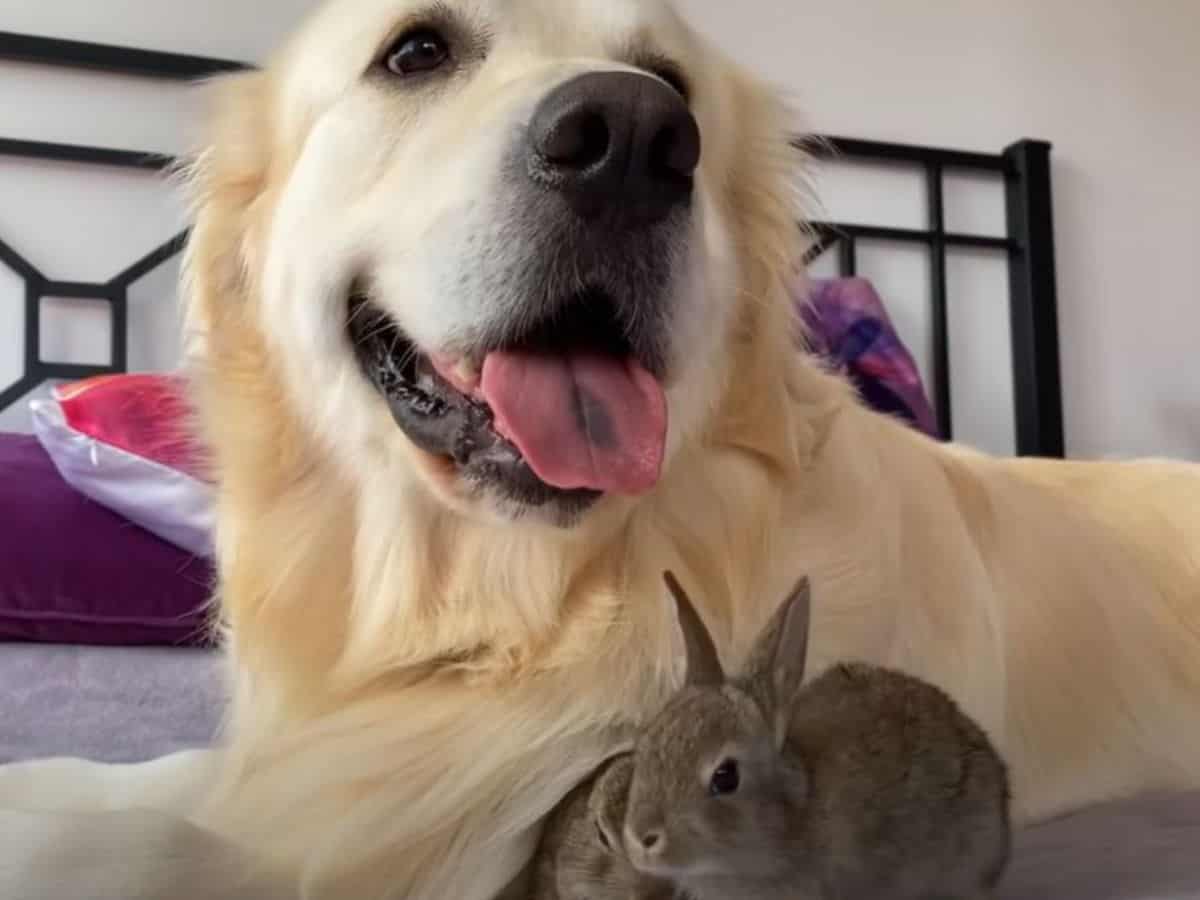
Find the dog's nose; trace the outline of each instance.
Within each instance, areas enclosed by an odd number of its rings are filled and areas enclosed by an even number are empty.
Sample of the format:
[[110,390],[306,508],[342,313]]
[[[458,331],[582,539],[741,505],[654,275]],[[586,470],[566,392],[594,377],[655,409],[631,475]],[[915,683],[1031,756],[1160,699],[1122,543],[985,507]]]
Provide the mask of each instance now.
[[690,199],[694,174],[700,159],[701,141],[699,128],[682,95],[665,83],[648,75],[631,72],[597,72],[577,76],[554,89],[538,106],[529,125],[529,174],[535,181],[560,193],[581,218],[593,219],[611,210],[625,222],[645,224],[660,220]]

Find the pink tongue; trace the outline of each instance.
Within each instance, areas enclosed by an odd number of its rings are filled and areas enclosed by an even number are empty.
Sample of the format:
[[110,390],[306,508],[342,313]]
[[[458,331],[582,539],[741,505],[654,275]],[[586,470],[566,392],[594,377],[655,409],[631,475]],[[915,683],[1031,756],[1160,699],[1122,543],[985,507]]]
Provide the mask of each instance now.
[[659,477],[664,451],[667,421],[665,396],[659,382],[636,361],[588,353],[561,356],[499,351],[487,355],[482,368],[481,392],[494,414],[495,429],[518,448],[525,460],[543,482],[562,489],[586,488],[603,492],[638,494],[652,489]]

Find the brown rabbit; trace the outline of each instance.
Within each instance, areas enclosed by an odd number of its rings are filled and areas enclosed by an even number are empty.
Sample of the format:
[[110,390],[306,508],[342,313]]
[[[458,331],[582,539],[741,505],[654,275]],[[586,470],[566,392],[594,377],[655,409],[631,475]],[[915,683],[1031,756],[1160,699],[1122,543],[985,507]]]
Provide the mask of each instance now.
[[802,689],[810,604],[808,581],[803,579],[762,630],[741,677],[726,680],[708,632],[674,577],[666,573],[686,643],[687,684],[638,737],[623,838],[632,864],[643,873],[670,880],[700,900],[729,898],[831,900],[962,900],[988,897],[1007,864],[1010,840],[1006,767],[983,732],[942,690],[908,675],[861,664],[836,665]]
[[626,753],[605,762],[592,777],[577,787],[564,798],[547,820],[538,849],[528,869],[524,885],[513,885],[499,900],[664,900],[675,900],[676,890],[667,882],[640,873],[629,863],[620,837],[632,769],[632,758]]

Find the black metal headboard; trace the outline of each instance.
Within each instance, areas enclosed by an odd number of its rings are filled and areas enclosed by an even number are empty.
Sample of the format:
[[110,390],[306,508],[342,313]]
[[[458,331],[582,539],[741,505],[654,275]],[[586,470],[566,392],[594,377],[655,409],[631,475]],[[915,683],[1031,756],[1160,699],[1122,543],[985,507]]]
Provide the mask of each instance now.
[[[6,408],[47,380],[80,378],[125,371],[127,365],[128,293],[131,285],[183,250],[188,234],[184,230],[104,282],[59,281],[47,277],[0,236],[0,260],[22,278],[25,285],[24,373],[15,383],[0,390],[0,411]],[[50,38],[0,31],[0,60],[163,80],[188,81],[244,68],[244,64],[223,60]],[[109,365],[83,365],[47,362],[40,359],[41,301],[44,297],[99,300],[110,305],[112,318]],[[171,157],[155,153],[17,139],[0,136],[0,156],[162,172],[174,163]]]
[[[1049,142],[1022,139],[995,155],[938,148],[834,137],[797,142],[799,147],[822,158],[918,167],[923,171],[929,224],[925,230],[825,222],[812,223],[818,239],[809,254],[810,261],[832,247],[837,248],[839,273],[846,277],[857,273],[856,243],[860,239],[923,245],[929,250],[933,356],[932,397],[941,437],[952,438],[946,262],[948,248],[979,248],[1003,251],[1008,257],[1012,368],[1017,455],[1063,457],[1064,449],[1057,315],[1057,302]],[[947,231],[945,225],[944,177],[947,172],[989,173],[1003,179],[1005,189],[1007,233],[1004,237]]]
[[[947,248],[988,248],[1004,252],[1008,258],[1016,444],[1018,455],[1062,457],[1064,448],[1057,326],[1055,271],[1051,207],[1050,144],[1023,139],[995,155],[836,137],[796,143],[811,153],[856,162],[918,166],[924,170],[930,222],[925,230],[830,222],[815,222],[817,242],[810,259],[836,246],[840,273],[848,276],[856,273],[856,241],[870,239],[924,245],[929,249],[933,353],[932,400],[943,437],[953,437],[947,318],[946,254]],[[49,279],[0,237],[0,260],[23,278],[25,285],[25,371],[18,381],[0,391],[0,411],[46,380],[78,378],[125,371],[127,362],[128,287],[182,250],[188,234],[185,230],[103,283],[67,282]],[[227,60],[0,32],[0,60],[184,82],[247,68],[246,64]],[[111,356],[109,365],[75,365],[40,360],[40,300],[46,296],[103,300],[112,308]],[[943,194],[944,174],[957,171],[988,173],[1004,178],[1008,235],[1000,237],[946,231]],[[161,154],[0,137],[0,156],[161,171],[174,161]]]

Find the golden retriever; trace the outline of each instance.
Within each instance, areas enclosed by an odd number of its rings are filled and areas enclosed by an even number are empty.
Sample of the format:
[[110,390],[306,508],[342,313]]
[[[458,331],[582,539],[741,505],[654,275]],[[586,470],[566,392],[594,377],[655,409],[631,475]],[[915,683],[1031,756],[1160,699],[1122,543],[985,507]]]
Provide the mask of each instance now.
[[[220,87],[213,135],[191,172],[197,221],[188,256],[189,348],[202,424],[219,481],[219,602],[228,637],[234,699],[225,746],[214,756],[177,764],[203,802],[141,791],[136,769],[96,802],[163,806],[204,828],[226,852],[177,838],[224,874],[247,849],[305,897],[490,900],[525,863],[545,812],[663,698],[676,682],[677,637],[659,579],[672,568],[697,599],[726,659],[734,662],[801,572],[814,582],[812,669],[850,657],[898,666],[947,688],[986,728],[1011,761],[1017,820],[1026,821],[1115,796],[1200,782],[1200,470],[1181,463],[1098,464],[1004,460],[936,443],[860,405],[848,385],[802,353],[784,286],[799,257],[802,160],[788,144],[794,122],[772,93],[702,40],[659,0],[333,0],[261,72],[236,76]],[[116,775],[74,768],[58,796]],[[34,806],[37,766],[5,782]]]

